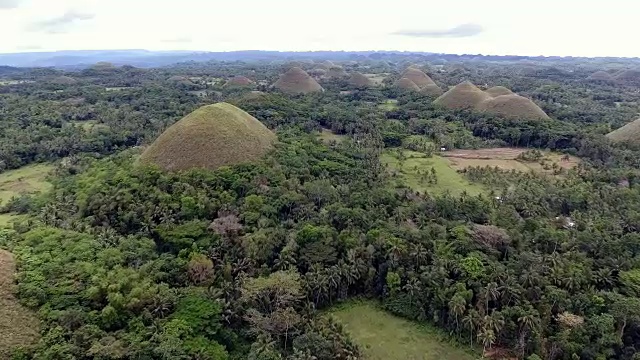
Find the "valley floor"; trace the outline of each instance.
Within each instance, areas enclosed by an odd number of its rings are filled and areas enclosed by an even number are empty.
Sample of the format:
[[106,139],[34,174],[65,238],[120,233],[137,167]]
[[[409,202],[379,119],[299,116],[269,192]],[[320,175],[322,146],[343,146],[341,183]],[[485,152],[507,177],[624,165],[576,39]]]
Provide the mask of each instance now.
[[433,329],[393,315],[378,308],[374,302],[355,302],[342,305],[330,313],[345,326],[346,330],[361,348],[367,360],[473,360],[477,357],[447,341],[443,340],[441,335]]

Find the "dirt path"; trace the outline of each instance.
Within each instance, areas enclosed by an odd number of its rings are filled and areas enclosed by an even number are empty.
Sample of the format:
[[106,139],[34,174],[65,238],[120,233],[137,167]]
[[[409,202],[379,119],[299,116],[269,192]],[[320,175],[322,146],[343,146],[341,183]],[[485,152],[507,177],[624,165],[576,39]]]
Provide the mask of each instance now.
[[15,262],[12,254],[4,250],[0,250],[0,359],[8,358],[10,349],[22,345],[27,345],[32,343],[37,339],[39,327],[38,321],[34,314],[19,304],[13,293],[16,288],[13,281],[15,273]]

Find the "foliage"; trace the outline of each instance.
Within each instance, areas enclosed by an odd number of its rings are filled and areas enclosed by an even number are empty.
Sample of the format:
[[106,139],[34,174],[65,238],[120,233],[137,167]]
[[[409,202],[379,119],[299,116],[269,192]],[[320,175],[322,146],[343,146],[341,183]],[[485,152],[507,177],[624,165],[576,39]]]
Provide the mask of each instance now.
[[[11,208],[31,215],[13,226],[16,231],[0,239],[17,256],[18,296],[37,312],[43,323],[42,338],[19,356],[26,359],[360,359],[369,349],[356,345],[340,324],[323,318],[317,311],[353,297],[366,296],[378,299],[389,312],[439,328],[460,343],[495,354],[524,359],[632,359],[639,350],[640,305],[637,297],[640,248],[638,149],[611,144],[603,135],[637,110],[638,93],[629,87],[586,82],[595,64],[547,59],[559,68],[544,67],[527,73],[519,63],[461,62],[429,75],[440,84],[454,85],[466,79],[478,84],[504,85],[535,100],[555,121],[503,120],[490,115],[437,108],[427,95],[384,87],[339,94],[350,85],[344,80],[327,81],[325,92],[293,97],[270,93],[253,99],[242,96],[244,90],[222,88],[223,78],[254,72],[259,84],[274,83],[282,69],[264,62],[189,64],[154,70],[94,68],[72,74],[77,83],[48,85],[41,77],[65,74],[52,69],[20,73],[36,82],[0,87],[0,159],[4,170],[62,157],[51,179],[54,188],[41,197],[13,200]],[[173,173],[136,166],[139,149],[121,150],[151,141],[172,123],[202,104],[229,99],[278,134],[279,143],[272,152],[254,163]],[[582,157],[581,165],[554,175],[472,167],[459,174],[431,146],[452,150],[506,145],[557,151]],[[384,340],[413,330],[409,323],[374,309],[345,321],[371,322],[359,329]],[[375,60],[388,55],[373,53],[369,70],[392,73],[399,65]],[[323,143],[315,136],[323,128],[345,137],[340,141]],[[190,77],[189,83],[166,80],[174,75]],[[91,128],[76,125],[95,120]],[[422,153],[391,147],[413,147]],[[365,346],[367,340],[350,333]],[[346,70],[359,69],[358,61]]]

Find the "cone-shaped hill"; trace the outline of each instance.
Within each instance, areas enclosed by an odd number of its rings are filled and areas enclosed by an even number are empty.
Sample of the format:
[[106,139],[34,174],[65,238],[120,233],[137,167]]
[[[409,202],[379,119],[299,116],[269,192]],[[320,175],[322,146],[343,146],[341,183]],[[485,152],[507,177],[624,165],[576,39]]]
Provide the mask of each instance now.
[[616,143],[629,143],[640,144],[640,118],[639,118],[607,134],[606,137],[612,141]]
[[100,62],[95,63],[91,68],[95,70],[109,70],[117,68],[112,64],[112,63],[104,61],[100,61]]
[[400,89],[410,91],[420,91],[420,87],[417,86],[414,82],[407,78],[404,77],[395,82],[395,86]]
[[327,71],[326,76],[330,78],[338,78],[347,77],[349,76],[344,69],[340,66],[333,66]]
[[224,85],[225,88],[246,87],[252,87],[254,84],[254,82],[248,78],[243,76],[235,76],[227,81]]
[[75,79],[71,77],[67,76],[59,76],[51,79],[50,80],[51,84],[62,85],[73,85],[79,82]]
[[588,80],[592,81],[607,82],[614,82],[615,80],[613,76],[609,73],[605,71],[598,71],[588,76]]
[[274,87],[283,92],[289,94],[307,94],[307,93],[323,91],[323,88],[318,83],[303,70],[299,67],[295,67],[290,69],[280,77],[278,81],[274,85]]
[[442,106],[451,109],[474,109],[482,102],[491,98],[491,96],[481,90],[470,82],[469,81],[465,81],[448,90],[434,101],[434,104]]
[[631,69],[623,70],[614,75],[614,79],[619,81],[632,82],[640,82],[640,68],[638,69]]
[[423,94],[432,97],[437,97],[443,94],[444,92],[438,85],[434,83],[435,84],[429,84],[423,87],[420,91]]
[[324,76],[327,74],[327,70],[320,68],[315,68],[308,71],[309,76],[310,75],[318,77]]
[[514,94],[511,90],[503,86],[495,86],[486,90],[485,92],[493,97],[495,97],[503,95],[510,95]]
[[372,81],[368,77],[358,72],[354,72],[351,76],[349,80],[349,84],[356,87],[360,87],[362,88],[366,87],[370,87],[374,85]]
[[531,100],[522,96],[515,94],[503,95],[493,97],[478,104],[477,109],[479,111],[501,116],[506,118],[529,119],[537,119],[544,120],[549,119],[549,116],[537,105]]
[[297,61],[289,61],[283,65],[283,68],[286,70],[290,69],[294,67],[298,67],[302,68],[303,66],[303,64],[301,62]]
[[215,169],[222,166],[257,160],[270,150],[277,137],[259,121],[244,111],[228,103],[218,103],[199,108],[168,128],[145,150],[140,159],[142,165],[154,164],[167,171],[178,171],[196,168]]
[[406,69],[402,77],[409,79],[419,87],[422,88],[428,85],[435,84],[433,80],[422,71],[414,67],[410,67]]
[[167,81],[176,82],[186,81],[189,79],[187,78],[179,75],[175,75],[168,78]]

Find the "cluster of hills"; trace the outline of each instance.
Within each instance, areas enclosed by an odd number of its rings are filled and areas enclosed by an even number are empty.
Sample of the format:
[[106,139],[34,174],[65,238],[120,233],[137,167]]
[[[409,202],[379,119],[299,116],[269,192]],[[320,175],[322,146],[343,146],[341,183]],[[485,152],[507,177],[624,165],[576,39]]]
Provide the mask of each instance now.
[[443,92],[441,88],[426,74],[421,70],[413,66],[409,66],[402,75],[400,79],[396,81],[395,86],[400,89],[407,91],[418,91],[426,95],[435,97],[441,95]]
[[550,117],[537,105],[532,100],[514,93],[507,88],[500,86],[494,87],[484,91],[468,81],[464,81],[449,90],[434,101],[435,104],[451,109],[460,110],[473,110],[509,118],[534,119],[546,120]]

